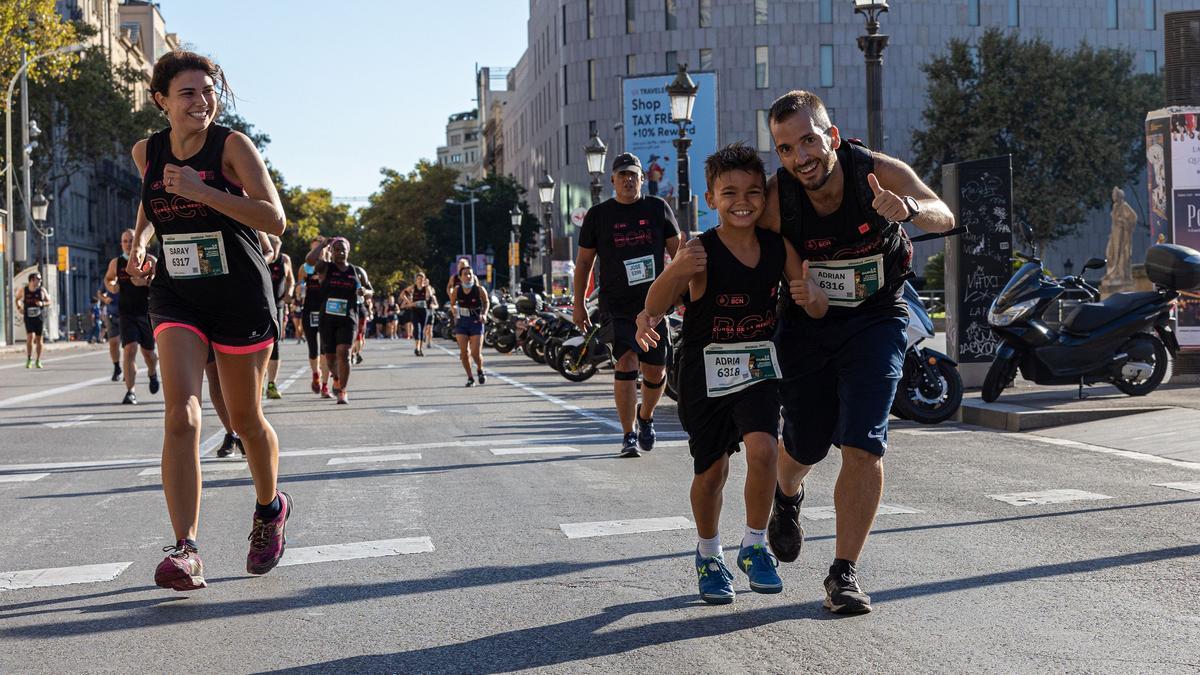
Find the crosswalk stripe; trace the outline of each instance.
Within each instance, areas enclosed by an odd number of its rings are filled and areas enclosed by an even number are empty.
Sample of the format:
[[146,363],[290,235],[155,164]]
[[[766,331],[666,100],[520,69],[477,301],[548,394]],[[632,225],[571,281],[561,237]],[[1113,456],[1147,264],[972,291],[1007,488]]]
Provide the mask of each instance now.
[[[232,472],[248,470],[248,466],[245,462],[239,461],[226,461],[201,462],[201,474],[213,471]],[[138,477],[153,476],[157,476],[161,475],[161,467],[150,467],[138,473]]]
[[335,457],[328,460],[327,465],[331,466],[338,465],[356,463],[366,463],[392,461],[409,461],[420,460],[423,456],[419,453],[401,453],[403,454],[381,455],[374,455],[355,457]]
[[493,448],[489,451],[496,456],[539,454],[558,454],[579,453],[578,449],[568,446],[535,446],[531,447],[499,448]]
[[1200,494],[1200,481],[1195,481],[1191,482],[1181,482],[1161,483],[1153,484],[1154,486],[1196,493]]
[[606,521],[560,524],[560,530],[570,539],[606,536],[687,529],[691,529],[696,526],[685,517],[663,517],[652,518]]
[[348,543],[295,548],[288,548],[278,566],[289,566],[318,563],[421,553],[434,551],[434,546],[430,537],[413,537],[396,539]]
[[85,388],[103,382],[111,382],[110,376],[103,376],[87,380],[40,391],[34,392],[0,400],[0,408],[7,407],[18,404],[58,395]]
[[68,567],[39,569],[9,572],[0,572],[0,591],[108,581],[116,579],[133,562],[121,562]]
[[1071,489],[1053,489],[1051,490],[1018,493],[986,495],[990,498],[1016,506],[1055,504],[1077,501],[1104,500],[1113,498],[1106,495]]
[[47,473],[29,473],[27,474],[18,474],[0,475],[0,483],[13,482],[31,482],[39,480],[51,474]]
[[[815,507],[805,507],[800,510],[803,517],[809,520],[826,520],[836,518],[835,508],[832,506],[817,506]],[[892,515],[915,514],[924,513],[923,511],[904,506],[887,504],[880,504],[875,515]]]

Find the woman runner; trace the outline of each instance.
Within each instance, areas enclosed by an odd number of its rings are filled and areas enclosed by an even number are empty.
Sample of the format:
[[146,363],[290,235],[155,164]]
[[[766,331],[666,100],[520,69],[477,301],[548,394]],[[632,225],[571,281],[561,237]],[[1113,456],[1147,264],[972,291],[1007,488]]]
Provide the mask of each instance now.
[[435,291],[429,284],[427,278],[423,272],[418,272],[415,277],[414,284],[404,292],[408,300],[406,304],[412,314],[413,328],[411,334],[415,344],[414,354],[418,356],[423,356],[426,339],[426,331],[430,310],[437,306]]
[[460,359],[468,377],[466,387],[473,387],[476,383],[476,377],[472,375],[469,360],[474,359],[479,385],[486,383],[481,354],[481,343],[484,324],[484,319],[487,315],[489,301],[487,293],[477,284],[477,279],[468,265],[459,270],[458,278],[460,283],[450,293],[450,309],[455,318],[454,334],[460,348]]
[[201,400],[205,366],[211,345],[232,427],[244,444],[256,494],[247,565],[249,574],[263,574],[274,568],[285,553],[285,524],[292,511],[292,498],[277,490],[278,438],[262,412],[260,399],[268,357],[278,331],[271,281],[261,247],[260,233],[282,234],[286,225],[281,203],[261,157],[248,137],[213,123],[229,90],[223,72],[210,58],[178,49],[164,55],[155,63],[150,88],[155,104],[167,117],[169,127],[135,144],[132,155],[143,176],[143,192],[127,271],[137,277],[149,276],[145,249],[152,233],[159,238],[162,251],[150,286],[150,314],[159,348],[165,406],[162,481],[176,542],[154,573],[157,586],[183,591],[207,587],[196,541],[201,493],[199,453]]
[[[319,350],[319,323],[324,296],[322,291],[320,275],[316,274],[314,265],[304,262],[298,273],[298,282],[301,286],[303,295],[301,313],[303,324],[303,335],[307,342],[309,362],[312,376],[311,389],[314,394],[319,394],[324,398],[331,398],[328,385],[330,373]],[[322,246],[324,241],[322,237],[316,237],[310,243],[310,250]],[[322,260],[328,262],[328,255],[323,255]]]

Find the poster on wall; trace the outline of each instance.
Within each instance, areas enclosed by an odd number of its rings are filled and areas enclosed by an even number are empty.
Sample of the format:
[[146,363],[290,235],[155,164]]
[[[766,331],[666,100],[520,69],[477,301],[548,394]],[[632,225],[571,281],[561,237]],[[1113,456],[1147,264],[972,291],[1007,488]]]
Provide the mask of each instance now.
[[1146,140],[1147,180],[1149,211],[1149,225],[1152,243],[1162,239],[1167,240],[1171,238],[1168,198],[1169,191],[1167,166],[1169,166],[1170,140],[1170,115],[1163,110],[1148,113],[1146,123]]
[[[1172,241],[1177,244],[1200,250],[1200,127],[1200,108],[1171,108],[1170,131],[1171,144],[1170,157],[1171,173],[1170,177]],[[1200,293],[1182,293],[1177,306],[1177,327],[1180,346],[1189,349],[1200,349]]]
[[[641,161],[645,178],[644,193],[665,199],[674,206],[678,190],[678,164],[673,140],[678,137],[678,126],[671,120],[669,99],[665,88],[676,76],[671,74],[623,78],[624,151],[636,154]],[[717,78],[715,73],[688,73],[698,87],[691,125],[687,127],[687,136],[693,140],[689,152],[689,185],[699,213],[696,229],[703,231],[717,226],[717,213],[707,208],[702,198],[705,190],[704,160],[717,149]]]

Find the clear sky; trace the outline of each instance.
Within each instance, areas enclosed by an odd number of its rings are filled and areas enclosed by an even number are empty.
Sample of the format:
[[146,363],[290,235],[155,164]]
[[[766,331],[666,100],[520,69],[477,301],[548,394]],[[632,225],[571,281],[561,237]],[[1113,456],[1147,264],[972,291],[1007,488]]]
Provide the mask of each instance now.
[[514,67],[526,44],[527,0],[162,0],[159,6],[169,31],[178,33],[184,43],[220,62],[238,99],[237,112],[272,138],[266,154],[290,185],[331,188],[337,196],[367,196],[379,188],[381,166],[407,173],[420,158],[435,159],[437,146],[444,144],[447,116],[474,108],[474,66]]

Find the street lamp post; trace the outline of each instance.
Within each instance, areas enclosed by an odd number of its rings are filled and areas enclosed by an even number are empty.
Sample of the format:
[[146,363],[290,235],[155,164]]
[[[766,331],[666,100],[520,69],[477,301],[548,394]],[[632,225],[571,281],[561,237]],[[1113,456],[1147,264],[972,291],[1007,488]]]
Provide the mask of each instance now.
[[511,227],[509,249],[509,279],[510,291],[514,297],[520,295],[520,288],[518,276],[519,262],[519,255],[520,227],[523,214],[515,203],[510,212]]
[[553,203],[555,191],[555,182],[547,172],[537,185],[543,212],[543,240],[541,253],[542,257],[543,287],[543,293],[549,297],[551,293],[551,279],[552,275],[551,252],[553,248]]
[[[465,208],[468,203],[467,201],[460,202],[453,199],[446,199],[445,202],[447,205],[458,206],[460,207],[460,225],[461,241],[460,256],[465,255],[467,250],[466,246],[465,223]],[[472,260],[472,265],[474,264]]]
[[601,199],[602,187],[600,178],[604,171],[607,148],[596,131],[592,131],[589,141],[584,148],[588,171],[592,179],[591,186],[591,197],[593,206],[599,203]]
[[673,141],[676,150],[678,169],[678,184],[677,197],[680,222],[685,232],[692,231],[691,214],[691,200],[689,180],[689,159],[688,150],[692,141],[687,136],[687,126],[692,122],[692,113],[698,87],[688,74],[686,64],[679,63],[676,78],[665,88],[670,100],[671,120],[679,126],[679,137]]
[[868,144],[873,150],[882,151],[883,142],[882,100],[883,96],[882,67],[884,50],[888,44],[889,36],[880,33],[879,14],[889,11],[887,0],[853,0],[856,13],[863,14],[866,19],[867,34],[858,37],[857,42],[860,49],[864,54],[866,74],[868,129]]
[[[54,228],[43,226],[48,216],[49,200],[39,191],[29,202],[29,213],[35,230],[42,238],[42,254],[40,262],[41,274],[44,284],[49,278],[49,240],[54,234]],[[57,292],[57,283],[54,290]],[[69,308],[68,310],[68,322],[69,320]],[[57,325],[56,322],[50,325]]]

